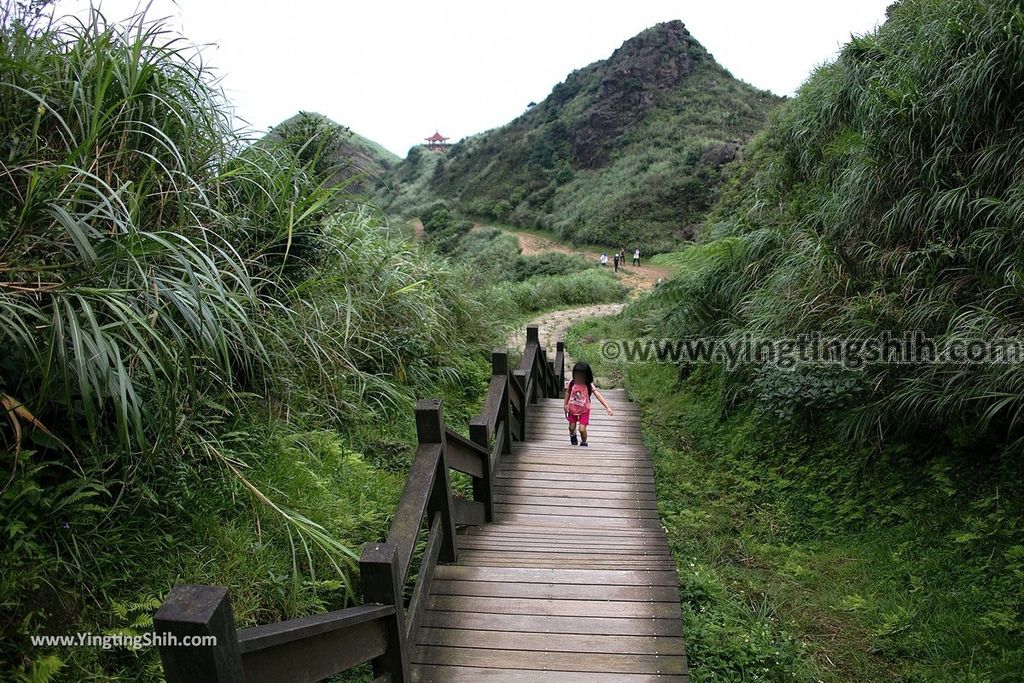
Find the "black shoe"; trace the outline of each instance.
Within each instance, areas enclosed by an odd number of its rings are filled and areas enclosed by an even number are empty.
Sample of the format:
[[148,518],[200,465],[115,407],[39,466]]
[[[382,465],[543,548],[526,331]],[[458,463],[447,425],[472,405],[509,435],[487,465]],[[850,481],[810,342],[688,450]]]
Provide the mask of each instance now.
[[586,442],[581,442],[579,445],[582,447],[588,447],[588,443]]
[[577,445],[578,441],[576,434],[571,434],[570,437],[570,441],[571,445]]

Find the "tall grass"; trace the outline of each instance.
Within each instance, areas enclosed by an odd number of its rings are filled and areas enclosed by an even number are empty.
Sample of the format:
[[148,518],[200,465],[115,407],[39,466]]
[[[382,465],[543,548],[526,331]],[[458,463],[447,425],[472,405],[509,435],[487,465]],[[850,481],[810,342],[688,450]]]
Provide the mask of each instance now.
[[[748,150],[749,161],[740,167],[705,230],[704,243],[686,256],[688,271],[662,289],[662,302],[669,305],[668,323],[676,332],[784,336],[820,331],[824,337],[869,338],[886,331],[920,330],[937,341],[1017,337],[1024,322],[1020,276],[1024,255],[1019,237],[1024,226],[1024,189],[1020,174],[1024,136],[1019,84],[1024,76],[1024,16],[1015,2],[907,0],[891,7],[889,21],[875,33],[852,39],[835,62],[818,70]],[[805,379],[820,390],[852,380],[857,384],[842,412],[852,433],[864,440],[899,431],[1020,445],[1024,371],[1019,364],[880,366],[835,378],[808,370]],[[782,398],[770,367],[733,375],[729,396],[754,395],[769,404]]]
[[234,588],[242,622],[265,621],[340,605],[353,597],[354,547],[380,536],[401,487],[404,444],[412,438],[411,401],[427,393],[444,395],[459,416],[468,411],[485,383],[479,370],[501,327],[470,289],[468,274],[399,239],[376,211],[349,200],[322,154],[330,142],[313,138],[297,150],[269,139],[254,141],[235,131],[217,81],[192,44],[142,15],[114,24],[95,11],[86,18],[43,19],[36,5],[0,3],[0,449],[10,470],[0,482],[3,578],[0,582],[0,668],[35,681],[57,670],[66,679],[154,678],[156,653],[46,652],[30,648],[27,636],[39,632],[144,630],[152,608],[176,581],[222,583]]

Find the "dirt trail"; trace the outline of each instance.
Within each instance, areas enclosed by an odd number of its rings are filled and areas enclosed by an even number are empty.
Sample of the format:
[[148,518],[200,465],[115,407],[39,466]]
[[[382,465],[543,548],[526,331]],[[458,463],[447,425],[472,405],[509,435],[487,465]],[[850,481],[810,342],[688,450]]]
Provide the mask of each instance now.
[[[599,252],[566,245],[555,240],[541,235],[508,227],[499,227],[504,231],[517,237],[523,255],[535,255],[547,252],[556,252],[580,256],[592,262],[597,262],[600,256]],[[631,291],[631,296],[635,296],[641,292],[649,290],[660,280],[668,278],[672,273],[668,268],[643,264],[643,259],[639,267],[631,266],[633,253],[629,252],[629,265],[620,265],[618,276]],[[422,222],[415,218],[412,222],[413,232],[417,239],[424,239],[425,231]],[[498,227],[477,222],[473,228]],[[610,252],[608,269],[613,270]]]
[[[537,326],[539,330],[539,337],[542,343],[548,346],[549,358],[553,358],[556,340],[564,340],[567,331],[573,324],[586,319],[616,315],[625,307],[624,303],[594,305],[568,309],[557,310],[540,315],[529,322],[526,326]],[[510,348],[521,348],[525,343],[525,326],[509,336],[508,344]],[[575,360],[566,353],[565,362],[567,370],[574,364]]]
[[[546,237],[533,233],[502,227],[501,229],[516,236],[523,254],[528,256],[552,251],[581,256],[593,262],[597,262],[600,256],[599,252],[568,246]],[[620,265],[618,275],[625,285],[631,289],[634,295],[652,288],[659,280],[668,278],[670,271],[666,268],[644,264],[642,258],[640,267],[631,266],[633,253],[629,251],[627,265]],[[611,260],[614,252],[610,252],[608,269],[614,269]],[[479,223],[477,227],[489,227]]]
[[[586,319],[616,315],[625,307],[624,303],[591,305],[548,312],[533,319],[510,335],[508,342],[509,348],[521,348],[525,343],[525,326],[538,326],[540,341],[548,346],[553,358],[555,341],[564,339],[569,328],[576,323]],[[549,252],[555,252],[578,255],[594,262],[598,261],[600,254],[594,251],[572,247],[538,234],[506,227],[498,228],[516,236],[523,255],[534,255]],[[672,270],[662,267],[641,264],[638,268],[628,264],[620,266],[618,276],[629,289],[631,298],[652,288],[657,282],[670,276]],[[418,239],[424,239],[425,233],[421,220],[413,220],[413,231]],[[567,373],[576,360],[566,354],[565,362]],[[603,386],[614,386],[615,382],[600,378],[596,382]],[[473,229],[480,229],[491,226],[478,223]]]

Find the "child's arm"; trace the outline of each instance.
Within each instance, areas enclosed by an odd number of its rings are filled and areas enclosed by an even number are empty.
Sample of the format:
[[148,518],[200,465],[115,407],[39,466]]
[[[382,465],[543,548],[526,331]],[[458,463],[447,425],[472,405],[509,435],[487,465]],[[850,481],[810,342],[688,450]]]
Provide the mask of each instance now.
[[612,409],[598,389],[594,386],[594,395],[598,400],[602,404],[606,410],[609,416],[614,414]]
[[568,402],[569,398],[569,387],[567,386],[564,393],[563,406],[563,411],[567,411]]

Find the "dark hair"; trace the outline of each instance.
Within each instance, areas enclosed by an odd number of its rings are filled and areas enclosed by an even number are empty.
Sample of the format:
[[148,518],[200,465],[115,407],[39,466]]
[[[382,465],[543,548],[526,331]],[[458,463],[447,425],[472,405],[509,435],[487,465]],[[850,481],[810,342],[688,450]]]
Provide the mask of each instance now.
[[587,362],[579,361],[573,367],[571,373],[573,377],[570,383],[570,387],[574,383],[576,373],[582,374],[585,378],[589,395],[593,395],[593,389],[594,375],[591,367]]

